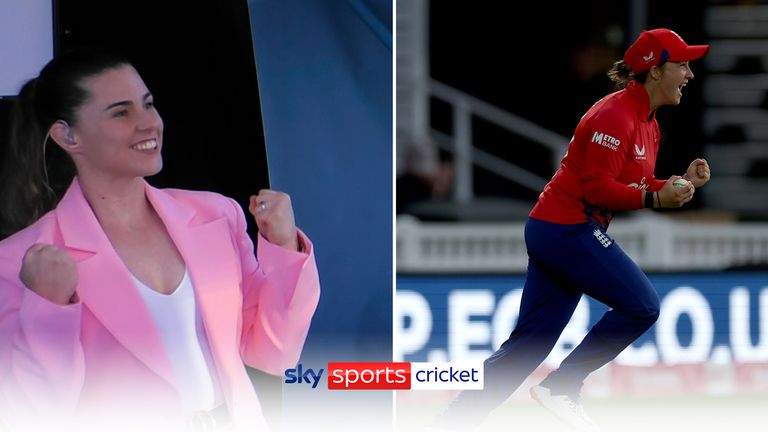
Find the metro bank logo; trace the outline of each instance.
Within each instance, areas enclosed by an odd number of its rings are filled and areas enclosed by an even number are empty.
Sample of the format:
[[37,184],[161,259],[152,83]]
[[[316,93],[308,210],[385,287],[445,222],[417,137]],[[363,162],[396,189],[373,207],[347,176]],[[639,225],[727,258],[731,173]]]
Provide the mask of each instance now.
[[591,140],[591,141],[615,151],[617,150],[622,141],[614,137],[607,134],[601,132],[595,131]]
[[[449,390],[483,389],[484,381],[484,371],[482,362],[457,362],[447,363],[425,362],[332,362],[327,364],[327,389],[332,390]],[[325,369],[314,370],[299,364],[297,368],[285,370],[286,384],[305,382],[315,388]]]

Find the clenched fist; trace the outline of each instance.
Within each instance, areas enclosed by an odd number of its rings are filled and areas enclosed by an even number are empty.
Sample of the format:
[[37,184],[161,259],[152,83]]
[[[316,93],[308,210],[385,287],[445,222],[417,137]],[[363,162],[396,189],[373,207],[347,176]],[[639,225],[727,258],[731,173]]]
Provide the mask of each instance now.
[[73,298],[78,280],[78,275],[75,262],[67,253],[54,245],[34,244],[26,252],[22,260],[22,265],[19,276],[26,287],[41,296],[55,303],[63,305],[69,304]]
[[249,211],[254,217],[260,233],[270,242],[288,249],[295,251],[299,249],[297,230],[295,224],[294,215],[289,195],[284,193],[266,189],[261,189],[258,195],[250,196]]
[[706,159],[700,158],[693,161],[689,166],[684,177],[684,178],[692,183],[695,188],[699,188],[708,182],[711,177],[711,171]]

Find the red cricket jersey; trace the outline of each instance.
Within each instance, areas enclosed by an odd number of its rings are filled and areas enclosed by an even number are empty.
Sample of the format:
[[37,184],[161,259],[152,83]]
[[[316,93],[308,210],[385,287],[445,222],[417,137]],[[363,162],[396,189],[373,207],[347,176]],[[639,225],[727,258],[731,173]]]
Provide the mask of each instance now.
[[551,180],[545,187],[529,216],[544,221],[563,224],[573,224],[593,221],[606,228],[617,210],[630,210],[642,208],[644,191],[658,191],[663,185],[665,180],[656,180],[653,175],[659,144],[659,129],[654,113],[649,116],[649,97],[643,85],[632,80],[625,89],[608,95],[593,105],[580,121],[559,168]]

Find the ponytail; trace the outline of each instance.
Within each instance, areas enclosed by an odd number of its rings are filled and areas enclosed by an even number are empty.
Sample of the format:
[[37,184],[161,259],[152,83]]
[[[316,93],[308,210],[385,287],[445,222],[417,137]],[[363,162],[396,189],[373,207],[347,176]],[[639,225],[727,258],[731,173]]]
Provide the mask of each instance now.
[[629,66],[622,60],[620,60],[615,62],[607,74],[608,76],[614,84],[614,87],[618,90],[625,88],[628,84],[634,77],[634,75]]
[[633,80],[635,80],[641,83],[645,83],[648,73],[648,71],[636,74],[630,68],[623,60],[620,60],[615,62],[607,73],[608,76],[614,84],[615,90],[620,90],[624,88]]
[[30,224],[54,206],[56,201],[55,193],[46,180],[45,170],[44,147],[47,134],[37,120],[36,107],[36,98],[38,78],[34,78],[24,85],[15,101],[11,117],[9,141],[4,154],[0,190],[0,238],[4,238]]

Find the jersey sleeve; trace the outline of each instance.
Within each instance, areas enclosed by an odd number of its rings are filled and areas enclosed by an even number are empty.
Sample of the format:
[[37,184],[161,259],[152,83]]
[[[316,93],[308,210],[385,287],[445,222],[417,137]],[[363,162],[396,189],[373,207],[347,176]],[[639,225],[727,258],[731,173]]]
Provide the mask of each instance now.
[[592,118],[581,127],[581,139],[586,147],[582,177],[582,189],[586,200],[589,204],[616,210],[630,210],[642,208],[643,204],[642,196],[643,192],[637,189],[621,183],[617,179],[628,156],[635,131],[635,127],[631,112],[614,109],[606,109]]
[[655,178],[651,180],[650,184],[649,191],[659,191],[664,185],[667,181],[668,180],[657,179]]

